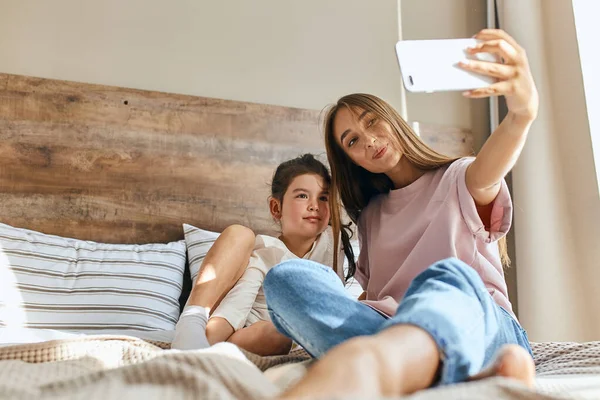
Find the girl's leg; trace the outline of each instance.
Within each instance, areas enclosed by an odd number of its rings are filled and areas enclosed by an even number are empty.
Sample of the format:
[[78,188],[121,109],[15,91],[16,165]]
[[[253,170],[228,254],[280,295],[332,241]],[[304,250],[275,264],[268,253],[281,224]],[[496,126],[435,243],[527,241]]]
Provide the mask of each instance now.
[[386,318],[368,306],[351,297],[346,291],[340,279],[331,268],[306,260],[291,260],[280,264],[271,269],[266,276],[263,288],[272,321],[276,328],[284,335],[293,339],[315,357],[319,357],[333,347],[353,337],[372,334],[378,331]]
[[[349,394],[359,397],[372,396],[395,396],[409,393],[426,388],[437,382],[443,384],[464,381],[474,376],[479,377],[498,375],[515,378],[530,386],[533,382],[535,370],[525,332],[508,314],[494,303],[476,272],[470,267],[456,259],[449,259],[435,264],[414,280],[393,318],[383,324],[381,332],[370,337],[356,339],[343,344],[333,350],[314,366],[300,383],[285,394],[283,398],[308,396],[313,398]],[[477,376],[485,363],[493,359],[494,352],[498,355],[494,367]]]
[[292,340],[278,332],[274,325],[269,321],[259,321],[249,326],[236,331],[227,341],[235,344],[239,347],[255,354],[263,356],[284,355],[289,353],[292,345]]
[[258,269],[249,266],[242,276],[222,300],[217,308],[211,310],[211,315],[208,322],[207,331],[209,342],[213,345],[218,342],[227,341],[247,324],[261,287],[264,280],[264,272]]
[[[244,272],[254,246],[255,236],[251,230],[241,225],[232,225],[224,230],[208,252],[203,262],[199,273],[187,303],[176,327],[175,337],[171,346],[175,349],[193,349],[204,348],[210,345],[207,338],[213,331],[222,334],[222,330],[228,328],[219,320],[207,328],[207,322],[210,310],[215,308],[222,299],[235,284]],[[223,322],[228,325],[227,321]]]
[[224,230],[210,249],[202,263],[199,274],[189,297],[188,304],[206,307],[210,309],[216,308],[221,300],[231,289],[244,272],[254,247],[255,237],[253,231],[246,227],[239,225],[231,225]]

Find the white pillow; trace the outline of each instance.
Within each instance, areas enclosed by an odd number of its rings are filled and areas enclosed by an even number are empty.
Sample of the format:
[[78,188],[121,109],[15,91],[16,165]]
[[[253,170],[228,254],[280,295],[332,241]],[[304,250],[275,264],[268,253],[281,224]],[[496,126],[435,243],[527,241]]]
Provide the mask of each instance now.
[[184,241],[161,244],[131,245],[99,243],[59,237],[0,224],[0,326],[11,328],[42,328],[66,331],[140,331],[173,330],[179,316],[179,297],[181,292],[186,258]]
[[203,261],[206,255],[220,234],[218,233],[205,230],[187,224],[183,224],[185,243],[187,248],[188,262],[192,282],[195,282],[196,279]]

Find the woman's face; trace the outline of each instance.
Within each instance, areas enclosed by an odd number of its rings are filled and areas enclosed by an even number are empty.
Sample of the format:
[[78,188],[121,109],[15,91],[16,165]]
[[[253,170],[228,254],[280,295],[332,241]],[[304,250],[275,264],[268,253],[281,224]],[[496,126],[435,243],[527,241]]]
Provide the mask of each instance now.
[[333,122],[333,133],[335,140],[354,163],[373,173],[386,173],[394,168],[400,161],[402,153],[396,149],[391,141],[393,133],[391,126],[375,114],[357,107],[352,111],[346,107],[339,107]]

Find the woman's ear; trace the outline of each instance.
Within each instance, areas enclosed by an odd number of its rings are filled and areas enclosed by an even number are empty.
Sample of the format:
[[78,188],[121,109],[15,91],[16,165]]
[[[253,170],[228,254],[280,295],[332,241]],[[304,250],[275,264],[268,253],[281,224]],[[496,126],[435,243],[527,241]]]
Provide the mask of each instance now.
[[269,206],[270,212],[273,218],[277,220],[281,220],[281,203],[276,199],[270,196],[269,201]]

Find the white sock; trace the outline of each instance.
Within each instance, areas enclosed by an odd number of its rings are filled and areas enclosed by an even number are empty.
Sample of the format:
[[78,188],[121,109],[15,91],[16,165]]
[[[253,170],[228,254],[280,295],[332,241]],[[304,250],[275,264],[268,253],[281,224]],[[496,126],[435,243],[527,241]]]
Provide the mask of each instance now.
[[182,313],[176,326],[175,335],[171,347],[172,349],[187,350],[203,349],[210,347],[209,343],[206,336],[206,327],[210,309],[205,307],[192,305],[186,305]]

